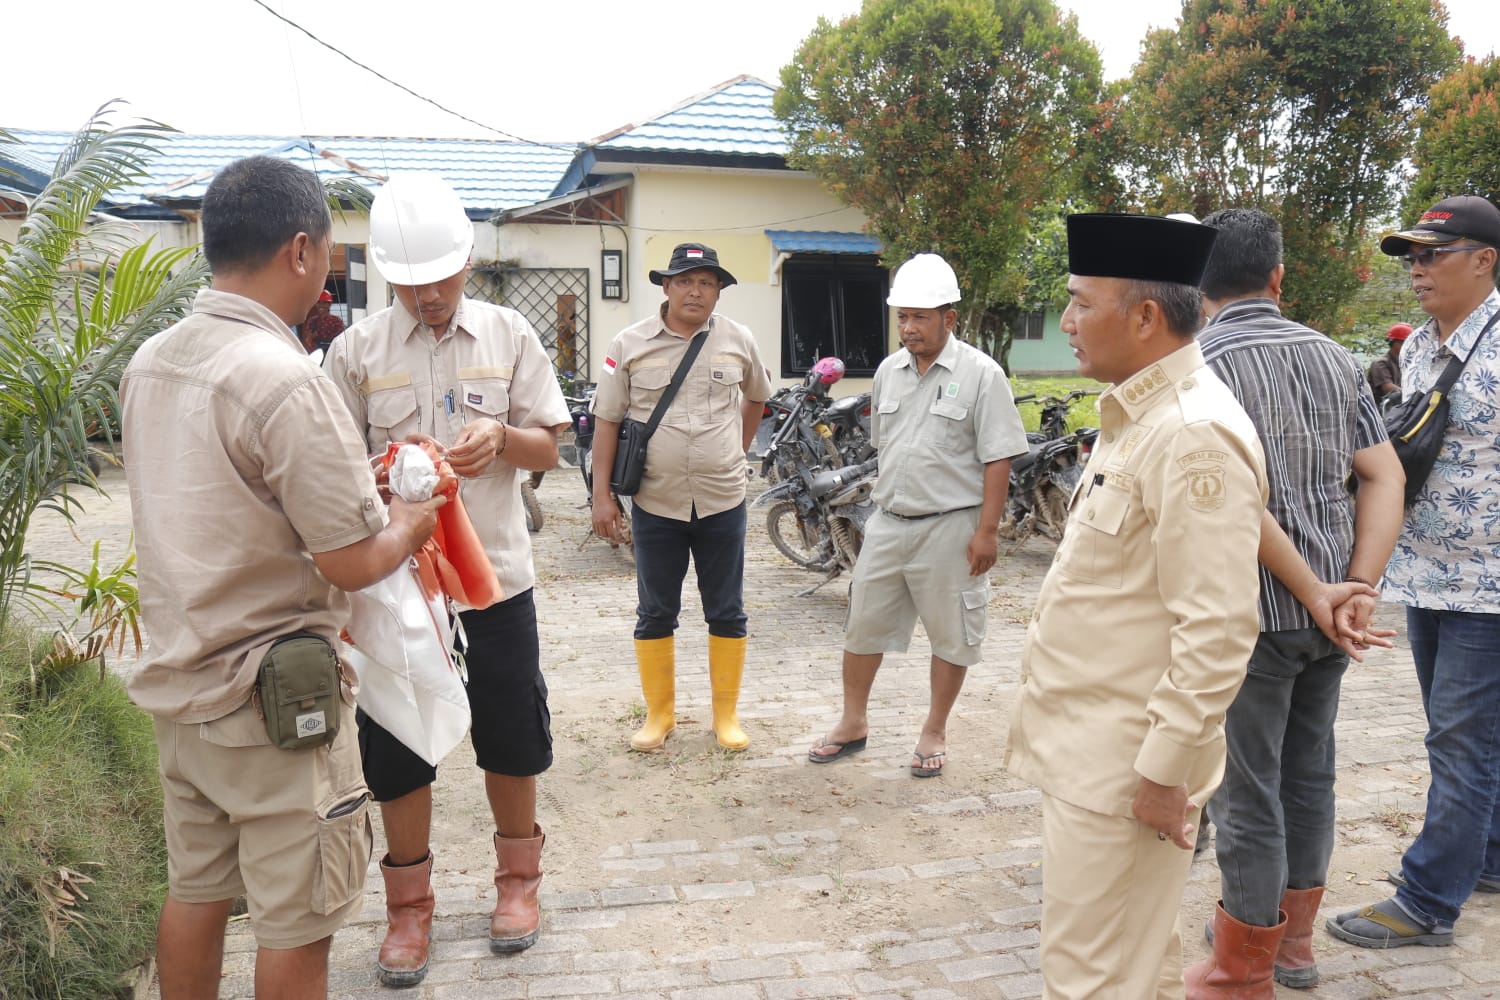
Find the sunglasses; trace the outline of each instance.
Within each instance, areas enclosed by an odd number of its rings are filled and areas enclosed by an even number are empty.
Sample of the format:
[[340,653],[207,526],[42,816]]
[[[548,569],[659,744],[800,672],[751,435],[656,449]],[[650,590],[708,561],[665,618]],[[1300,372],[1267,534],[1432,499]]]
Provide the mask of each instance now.
[[1415,265],[1419,265],[1425,268],[1431,266],[1439,254],[1478,251],[1486,248],[1481,246],[1448,246],[1444,247],[1424,247],[1420,249],[1415,249],[1397,258],[1408,271]]

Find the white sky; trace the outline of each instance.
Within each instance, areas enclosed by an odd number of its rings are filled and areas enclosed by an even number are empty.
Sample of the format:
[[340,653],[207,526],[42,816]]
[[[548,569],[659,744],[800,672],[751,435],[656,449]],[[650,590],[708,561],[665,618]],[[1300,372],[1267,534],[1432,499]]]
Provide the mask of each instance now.
[[[575,142],[646,119],[743,72],[772,82],[821,15],[833,21],[859,8],[859,0],[777,0],[701,5],[630,0],[491,0],[361,0],[264,0],[265,5],[399,83],[484,124],[530,140]],[[287,25],[252,0],[52,0],[34,8],[51,24],[11,33],[5,58],[7,85],[0,94],[0,126],[72,130],[103,102],[118,97],[130,102],[126,112],[195,133],[500,137],[495,132],[443,113],[356,67]],[[1127,75],[1146,30],[1175,23],[1181,0],[1061,0],[1078,14],[1081,32],[1101,47],[1107,79]],[[1449,0],[1450,28],[1472,53],[1488,54],[1500,39],[1500,7],[1492,0]]]

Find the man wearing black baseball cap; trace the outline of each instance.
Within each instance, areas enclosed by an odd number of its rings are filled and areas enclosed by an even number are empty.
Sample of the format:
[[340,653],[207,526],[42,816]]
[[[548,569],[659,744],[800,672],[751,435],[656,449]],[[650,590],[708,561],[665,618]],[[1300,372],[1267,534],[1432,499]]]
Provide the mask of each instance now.
[[630,746],[639,751],[659,751],[675,726],[675,633],[689,557],[695,566],[707,629],[714,734],[721,748],[743,751],[750,741],[738,721],[737,707],[748,643],[743,587],[747,476],[746,456],[772,385],[751,330],[715,311],[721,290],[737,282],[713,248],[694,242],[675,246],[667,268],[649,271],[649,280],[663,288],[666,300],[657,312],[621,331],[609,345],[594,401],[593,528],[602,538],[621,539],[624,522],[610,483],[620,424],[627,418],[648,422],[694,340],[704,339],[649,442],[644,472],[629,515],[637,570],[638,612],[634,641],[647,717]]
[[1182,974],[1177,917],[1193,854],[1195,823],[1225,768],[1224,716],[1242,682],[1258,633],[1257,550],[1268,487],[1262,451],[1252,422],[1225,384],[1207,366],[1193,336],[1204,321],[1199,284],[1217,234],[1214,228],[1176,219],[1120,215],[1076,215],[1068,217],[1069,302],[1061,322],[1083,374],[1110,384],[1099,400],[1101,433],[1071,507],[1067,530],[1037,599],[1027,638],[1007,752],[1007,766],[1041,789],[1043,870],[1040,969],[1047,997],[1169,996]]
[[1450,391],[1450,416],[1437,462],[1407,512],[1404,528],[1384,577],[1383,595],[1407,606],[1407,632],[1429,725],[1426,740],[1431,778],[1423,827],[1389,879],[1398,886],[1394,897],[1331,918],[1326,925],[1333,936],[1367,948],[1453,944],[1453,927],[1472,891],[1500,892],[1500,792],[1494,779],[1500,768],[1500,672],[1494,669],[1495,650],[1500,648],[1500,527],[1493,515],[1494,498],[1500,494],[1500,419],[1495,392],[1500,373],[1500,296],[1495,289],[1500,257],[1500,209],[1484,197],[1465,195],[1439,200],[1411,228],[1383,237],[1380,249],[1405,263],[1418,304],[1431,319],[1408,336],[1400,354],[1401,382],[1406,395],[1429,393],[1452,359],[1467,360]]

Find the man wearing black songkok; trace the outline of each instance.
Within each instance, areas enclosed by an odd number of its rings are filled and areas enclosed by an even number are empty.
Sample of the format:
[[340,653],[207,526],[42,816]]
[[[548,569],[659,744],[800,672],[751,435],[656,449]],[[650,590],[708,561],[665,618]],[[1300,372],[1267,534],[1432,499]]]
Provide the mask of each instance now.
[[1038,785],[1043,793],[1043,879],[1041,968],[1045,998],[1184,996],[1177,920],[1200,810],[1219,782],[1226,762],[1222,720],[1242,681],[1257,637],[1257,549],[1268,490],[1263,455],[1253,424],[1225,385],[1206,366],[1193,337],[1203,320],[1199,282],[1216,234],[1212,227],[1166,218],[1114,215],[1069,216],[1069,304],[1061,321],[1083,375],[1111,384],[1100,398],[1101,434],[1071,507],[1067,531],[1038,598],[1028,633],[1006,760],[1012,771]]

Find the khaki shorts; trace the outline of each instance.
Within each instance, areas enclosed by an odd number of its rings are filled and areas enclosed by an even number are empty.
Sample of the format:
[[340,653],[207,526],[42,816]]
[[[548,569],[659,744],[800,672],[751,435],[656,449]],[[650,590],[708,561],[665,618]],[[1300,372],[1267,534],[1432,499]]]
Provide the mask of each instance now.
[[978,664],[987,623],[989,592],[988,575],[973,577],[968,572],[967,546],[977,528],[980,511],[977,507],[916,521],[900,520],[878,511],[870,518],[852,579],[844,649],[858,655],[906,652],[918,617],[928,633],[933,655],[957,666]]
[[274,949],[296,948],[329,937],[360,907],[372,846],[369,791],[363,779],[353,710],[347,706],[334,744],[295,752],[270,746],[263,722],[248,701],[242,708],[209,723],[185,725],[157,718],[155,724],[164,805],[170,894],[177,900],[192,903],[214,902],[245,894],[258,945]]

